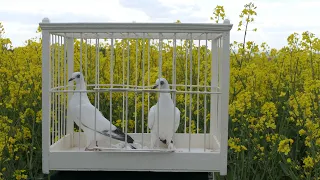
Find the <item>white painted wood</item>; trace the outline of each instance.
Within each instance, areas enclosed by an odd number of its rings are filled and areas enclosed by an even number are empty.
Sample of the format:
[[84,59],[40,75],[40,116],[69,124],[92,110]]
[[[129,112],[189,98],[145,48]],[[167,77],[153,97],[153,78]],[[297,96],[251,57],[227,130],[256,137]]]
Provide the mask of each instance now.
[[[188,138],[189,134],[177,133],[175,137],[177,141],[176,145],[177,149],[176,153],[168,152],[153,152],[149,151],[142,152],[138,150],[130,151],[122,151],[116,150],[110,151],[92,152],[84,151],[84,146],[85,137],[84,133],[80,133],[82,147],[81,147],[79,152],[77,136],[79,137],[78,132],[75,132],[74,147],[70,149],[70,134],[64,137],[51,146],[50,151],[50,169],[55,170],[92,170],[115,171],[185,171],[202,172],[217,171],[219,170],[220,154],[219,149],[207,149],[204,153],[203,148],[203,134],[192,134],[192,137],[191,152],[188,152]],[[138,133],[130,133],[128,134],[138,141],[142,139],[142,134]],[[150,139],[150,133],[144,133],[144,141],[145,139],[147,144]],[[99,142],[99,146],[103,145],[107,146],[109,142],[107,137],[105,142]],[[160,146],[160,148],[166,149],[166,146]],[[119,143],[116,141],[111,141],[114,143]],[[116,165],[112,163],[116,161]],[[181,164],[188,164],[185,166]],[[102,154],[96,154],[98,153],[104,153]],[[136,165],[138,162],[139,166]]]
[[220,153],[203,153],[177,152],[173,153],[151,152],[95,152],[59,151],[61,152],[50,152],[50,168],[54,170],[88,170],[92,171],[96,170],[109,171],[183,171],[204,172],[215,171],[219,171],[220,167]]
[[[218,56],[217,41],[216,39],[212,39],[211,50],[212,54],[211,69],[211,89],[212,93],[214,91],[214,87],[218,87]],[[217,102],[218,98],[216,94],[211,94],[210,97],[211,98],[210,103],[210,132],[211,136],[209,137],[217,136],[218,133],[217,122],[218,121],[217,116],[218,111],[217,110],[218,106]],[[213,145],[212,144],[213,140],[212,141],[211,139],[210,144],[211,149]]]
[[[144,37],[143,35],[144,33],[139,33],[127,31],[130,33],[106,33],[104,32],[96,33],[51,33],[57,35],[69,37],[73,37],[79,39],[81,38],[81,34],[83,38],[87,39],[104,38],[109,39],[114,38],[114,39],[135,38],[156,39],[160,39],[160,35],[162,39],[174,39],[174,34],[176,34],[176,39],[184,39],[188,38],[188,33],[162,33],[162,36],[158,33],[147,33],[146,32]],[[193,39],[196,40],[206,40],[206,34],[204,33],[193,33]],[[210,39],[216,39],[222,37],[222,32],[218,33],[208,33],[207,38]]]
[[[74,71],[74,39],[72,38],[67,38],[67,55],[68,73],[68,80],[72,75],[72,74]],[[73,141],[74,123],[73,119],[69,116],[68,115],[69,114],[70,114],[69,108],[67,111],[67,135],[68,134],[73,135],[69,137],[72,139],[70,139],[71,143]],[[68,82],[68,90],[73,90],[74,88],[73,89],[74,82]],[[70,100],[73,94],[74,93],[68,93],[68,100],[67,105]]]
[[[222,37],[218,39],[219,44],[218,45],[218,72],[219,76],[218,79],[218,83],[219,89],[221,86],[221,77],[222,67],[223,53],[223,49],[221,44],[222,40]],[[216,137],[220,143],[221,139],[221,107],[221,95],[218,95],[217,98],[218,103],[217,108],[217,116],[218,114],[217,121],[217,126],[218,134],[217,132]]]
[[[189,144],[189,134],[181,133],[176,133],[175,136],[175,144],[176,148],[188,148]],[[67,134],[67,136],[61,139],[62,140],[67,142],[63,142],[59,141],[52,145],[50,148],[51,151],[59,151],[62,149],[70,149],[70,138]],[[191,134],[192,141],[191,142],[191,148],[202,148],[202,152],[203,152],[204,140],[203,142],[204,136],[204,134]],[[80,140],[81,148],[84,148],[86,138],[83,132],[79,134],[79,132],[74,132],[74,139],[72,147],[78,147],[79,143],[79,137],[81,138]],[[142,144],[142,133],[128,133],[137,143]],[[99,147],[110,147],[110,140],[107,136],[104,140],[98,142]],[[149,148],[150,142],[150,133],[144,133],[143,136],[144,143],[143,144]],[[218,146],[219,148],[218,142],[216,137],[210,137],[213,141],[213,148],[209,149],[218,152],[219,150]],[[116,140],[112,140],[111,143],[114,145],[119,143],[120,142]],[[159,146],[163,148],[166,148],[166,146],[159,142]],[[206,144],[209,144],[209,138],[206,139]],[[211,134],[205,134],[208,138]],[[91,147],[95,146],[93,142]]]
[[[230,33],[231,32],[227,31],[223,33],[223,57],[221,67],[222,71],[221,76],[221,93],[222,91],[221,98],[221,125],[220,129],[221,133],[221,140],[220,145],[221,156],[220,175],[226,175],[227,173],[227,162],[228,140],[228,125],[229,115],[228,111],[229,103],[229,92],[230,70]],[[230,20],[224,20],[224,24],[230,24]]]
[[55,32],[64,33],[81,33],[79,32],[86,33],[126,33],[130,32],[139,33],[160,33],[158,32],[167,33],[187,33],[185,32],[194,33],[210,33],[212,32],[217,33],[221,33],[226,31],[230,31],[232,28],[232,24],[222,24],[200,23],[49,23],[51,24],[44,23],[40,23],[40,24],[42,30],[47,30],[51,33],[57,33]]
[[[42,170],[44,174],[49,174],[49,155],[50,137],[49,132],[50,134],[50,96],[49,92],[50,88],[50,73],[48,73],[50,68],[50,35],[48,31],[46,30],[42,30]],[[43,24],[50,23],[49,19],[45,17],[42,21]]]

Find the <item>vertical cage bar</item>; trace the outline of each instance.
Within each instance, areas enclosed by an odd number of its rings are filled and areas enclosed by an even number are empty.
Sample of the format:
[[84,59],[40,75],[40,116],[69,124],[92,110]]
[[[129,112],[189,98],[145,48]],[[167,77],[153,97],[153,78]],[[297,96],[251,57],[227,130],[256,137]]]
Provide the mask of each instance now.
[[[129,79],[130,77],[129,76],[130,72],[129,74],[130,70],[130,42],[128,38],[127,44],[128,50],[127,54],[128,53],[127,71],[127,88],[129,88],[130,79]],[[126,118],[125,133],[125,148],[127,145],[127,139],[128,123],[128,91],[126,91]],[[128,36],[129,38],[129,34],[128,32]]]
[[[110,51],[111,55],[110,70],[110,80],[111,88],[113,88],[113,73],[114,57],[114,43],[113,34],[112,32],[111,45],[111,53]],[[111,135],[112,119],[112,96],[113,98],[112,93],[112,91],[110,91],[110,102],[109,100],[110,106],[109,104],[110,108],[110,112],[109,116],[110,120],[109,135],[110,143],[110,147],[112,147],[111,144]]]
[[[137,88],[138,84],[138,39],[136,39],[135,43],[136,49],[135,56],[136,54],[135,59],[135,81],[136,79],[135,84],[135,89]],[[137,133],[137,94],[135,91],[134,95],[135,93],[134,97],[135,107],[135,125],[134,132]]]
[[[63,82],[64,90],[67,90],[67,75],[66,56],[67,49],[66,42],[66,33],[64,33],[63,43],[64,49],[64,55],[63,59],[64,65]],[[67,101],[67,94],[65,93],[63,93],[63,105],[64,103],[63,110],[64,114],[63,115],[63,134],[65,137],[66,133],[66,111],[67,105],[66,107]]]
[[[148,45],[147,52],[148,56],[147,60],[148,58],[147,62],[148,60],[148,80],[147,78],[148,83],[148,87],[150,87],[150,39],[147,40]],[[150,93],[146,93],[148,94],[148,113],[149,115],[150,107]],[[147,133],[149,133],[149,128],[147,128]]]
[[80,136],[82,128],[82,107],[81,102],[82,98],[82,94],[80,91],[80,97],[79,101],[80,107],[80,111],[79,116],[80,114],[79,125],[78,140],[78,149],[80,152],[81,145]]
[[[159,81],[162,75],[162,33],[159,33],[159,71],[158,75]],[[158,98],[157,115],[157,137],[161,137],[158,135],[160,134],[159,130],[160,126],[159,128],[160,122],[159,124],[159,119],[160,113],[159,115],[160,107],[160,97],[161,93],[160,92]],[[159,140],[157,140],[157,147],[159,150]],[[160,89],[160,86],[157,87]]]
[[[197,76],[198,74],[197,79],[197,90],[199,93],[200,82],[200,53],[201,41],[199,38],[198,45],[198,71]],[[199,94],[198,92],[197,94],[197,124],[196,126],[197,130],[196,131],[198,135],[199,132],[199,113],[200,115],[199,110]]]
[[85,49],[85,81],[87,86],[88,84],[88,40],[86,37],[85,42],[85,46],[86,44]]
[[[122,50],[122,73],[123,71],[122,75],[123,79],[122,77],[123,80],[122,81],[122,88],[125,88],[125,41],[126,40],[122,39],[122,45],[123,43]],[[122,95],[123,95],[122,98],[122,131],[124,131],[125,125],[124,127],[125,115],[125,92],[123,92]]]
[[173,46],[173,57],[172,78],[173,90],[174,88],[173,97],[173,102],[174,106],[173,115],[174,119],[173,124],[173,138],[172,136],[173,143],[174,148],[175,146],[174,147],[175,143],[175,137],[176,127],[177,129],[176,124],[176,33],[174,33]]
[[[55,76],[54,80],[55,82],[54,86],[55,88],[58,87],[58,57],[58,51],[59,49],[57,43],[58,45],[58,37],[59,36],[55,35],[54,53],[54,59],[55,67],[54,72]],[[55,97],[55,101],[54,99],[55,107],[55,119],[54,117],[55,125],[55,135],[54,144],[57,141],[58,137],[58,119],[59,121],[58,112],[58,92],[56,92],[54,93]]]
[[[53,35],[54,40],[53,43],[53,61],[54,66],[53,73],[54,73],[53,80],[53,86],[54,88],[58,86],[58,80],[57,75],[58,77],[57,70],[58,62],[56,58],[57,49],[56,45],[57,41],[57,36],[55,35]],[[53,144],[55,143],[58,135],[57,136],[58,126],[57,128],[58,124],[57,120],[58,118],[57,108],[58,110],[57,103],[57,92],[56,92],[52,94],[54,94],[54,101],[53,99],[54,105],[54,114],[53,118],[54,126],[54,135]]]
[[[42,34],[42,172],[45,174],[49,174],[49,157],[50,135],[50,95],[49,91],[51,87],[50,86],[50,72],[50,59],[50,35],[48,31],[43,29]],[[41,22],[44,23],[49,23],[49,19],[45,19]]]
[[[51,74],[50,78],[51,82],[51,88],[55,87],[54,80],[54,69],[55,71],[54,66],[55,68],[54,61],[54,38],[52,34],[50,34],[50,42],[51,50],[50,48],[51,54],[50,53],[51,65]],[[54,109],[54,99],[55,95],[53,91],[50,95],[51,99],[51,107],[50,111],[51,123],[50,130],[51,128],[51,144],[55,143],[54,142],[54,135],[55,131],[54,126],[54,114],[55,110]]]
[[[98,34],[97,35],[97,71],[98,69],[97,74],[97,85],[99,89],[100,87],[100,40]],[[100,109],[100,91],[98,91],[97,102],[98,100],[97,107],[98,112]],[[96,132],[96,129],[95,130]]]
[[[204,91],[207,92],[207,79],[208,63],[208,51],[207,53],[208,45],[208,33],[206,33],[205,50],[205,67],[204,84],[205,88]],[[206,122],[207,116],[207,94],[204,94],[204,153],[206,150],[206,142],[207,126]]]
[[[192,118],[192,95],[190,92],[189,97],[190,97],[189,106],[190,110],[189,108],[189,153],[191,150],[191,136],[192,128],[191,126],[192,122],[191,124]],[[192,52],[193,40],[192,33],[190,33],[190,91],[191,93],[193,89],[192,86],[192,60],[193,56]]]
[[[61,36],[58,36],[58,62],[57,60],[58,66],[58,77],[57,75],[58,79],[58,83],[57,87],[60,87],[61,85],[61,81],[60,83],[61,77],[60,71],[61,67],[61,61],[60,57],[61,53]],[[61,123],[61,114],[62,116],[61,112],[62,108],[61,107],[61,93],[59,89],[58,98],[58,139],[62,138],[61,137],[61,127],[60,129]]]
[[[80,103],[79,101],[80,109],[80,117],[78,138],[78,144],[79,150],[80,152],[81,144],[81,138],[82,122],[82,92],[80,92]],[[82,77],[83,77],[82,65],[83,51],[82,53],[83,46],[82,48],[83,44],[83,35],[81,32],[80,36],[81,40],[80,38],[80,66],[80,70],[79,70]]]
[[[73,37],[68,37],[67,40],[67,59],[68,73],[68,77],[69,79],[72,75],[74,70],[74,41]],[[73,146],[73,142],[74,126],[74,119],[71,119],[76,117],[73,117],[71,118],[70,114],[71,114],[69,109],[68,107],[67,114],[67,134],[69,134],[71,139],[70,146]],[[70,91],[73,90],[73,82],[68,82],[68,90]],[[69,103],[73,93],[69,91],[68,95],[68,100],[67,102]]]
[[185,111],[184,115],[185,117],[184,128],[184,132],[186,135],[187,123],[187,99],[188,95],[187,93],[188,77],[187,79],[188,75],[188,41],[187,38],[185,42],[186,46],[185,44],[186,48],[185,46],[186,53],[185,62],[185,94],[184,92],[185,96],[185,109],[184,107]]
[[[220,130],[222,134],[221,133],[220,146],[221,164],[220,175],[224,176],[225,175],[227,174],[227,162],[228,140],[228,121],[229,113],[228,115],[229,101],[229,94],[230,72],[230,31],[227,31],[223,33],[223,40],[222,44],[223,54],[223,59],[221,63],[221,81],[220,86],[222,94],[221,95],[221,123]],[[230,21],[226,19],[225,21],[224,19],[224,24],[230,24]]]
[[[142,88],[145,89],[145,77],[144,79],[145,73],[144,65],[145,61],[145,33],[143,33],[142,46],[143,47],[142,52],[142,57],[143,55],[142,60]],[[144,119],[145,121],[144,114],[144,90],[142,93],[142,130],[141,128],[142,132],[142,150],[144,147]]]
[[[99,55],[98,57],[99,51],[99,46],[98,37],[96,37],[95,42],[95,55],[96,53],[95,60],[95,89],[99,88],[98,87],[99,71]],[[99,102],[98,98],[99,94],[97,96],[97,93],[99,92],[95,91],[95,105],[96,109],[95,107],[94,124],[94,142],[97,147],[96,132],[96,128],[97,124],[96,120],[97,116],[97,109],[99,106]]]

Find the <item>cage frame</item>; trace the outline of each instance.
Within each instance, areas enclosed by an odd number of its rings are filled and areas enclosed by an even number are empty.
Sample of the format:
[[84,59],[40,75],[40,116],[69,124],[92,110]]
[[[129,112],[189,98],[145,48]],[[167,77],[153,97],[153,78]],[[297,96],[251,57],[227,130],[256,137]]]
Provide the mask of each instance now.
[[[233,26],[227,18],[223,23],[219,23],[215,24],[211,23],[51,23],[48,18],[44,18],[39,24],[42,31],[42,169],[44,174],[49,174],[49,170],[80,170],[129,171],[176,171],[183,172],[187,171],[200,172],[209,172],[218,171],[222,175],[227,175],[227,170],[228,131],[228,115],[230,70],[230,51],[229,47],[230,41],[230,32]],[[218,34],[210,39],[216,40],[218,38],[223,38],[222,53],[222,61],[220,65],[221,73],[219,80],[221,95],[221,100],[219,105],[221,109],[219,118],[214,120],[212,115],[210,121],[218,121],[220,124],[220,129],[212,125],[210,128],[220,140],[219,148],[220,152],[210,153],[152,153],[137,152],[133,153],[123,152],[108,152],[104,153],[94,152],[50,152],[50,74],[48,73],[50,69],[50,34],[55,33],[73,33],[73,38],[67,36],[67,43],[73,43],[76,33],[106,33],[111,32],[126,33],[129,28],[131,32],[137,33],[148,32],[152,34],[161,32],[168,33],[181,33],[185,32],[200,33],[214,33]],[[73,71],[73,56],[67,56],[68,66],[68,75],[70,76]],[[67,133],[73,132],[73,121],[67,120]],[[218,84],[217,74],[212,73],[211,80],[214,84]],[[72,55],[74,52],[73,46],[68,46],[67,53]],[[210,111],[211,113],[218,105],[212,105]],[[216,53],[217,49],[212,46],[212,54]],[[217,68],[217,64],[211,63],[211,68]],[[173,168],[172,163],[174,162],[180,165]],[[82,164],[91,161],[89,165]],[[101,161],[101,159],[108,159],[108,161]],[[212,62],[216,57],[212,56]],[[214,95],[210,98],[214,100]],[[137,164],[141,165],[138,168]],[[152,35],[150,37],[156,37]]]

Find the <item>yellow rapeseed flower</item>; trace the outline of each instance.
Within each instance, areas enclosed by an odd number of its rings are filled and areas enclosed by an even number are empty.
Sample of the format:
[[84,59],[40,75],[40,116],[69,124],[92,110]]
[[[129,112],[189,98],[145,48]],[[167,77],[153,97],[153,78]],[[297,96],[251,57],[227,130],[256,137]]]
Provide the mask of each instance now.
[[243,150],[247,150],[247,148],[245,146],[241,145],[241,149]]
[[286,155],[288,155],[288,154],[290,151],[290,145],[292,145],[293,141],[292,139],[285,139],[281,141],[280,142],[278,148],[278,152],[282,152]]
[[314,166],[314,161],[312,157],[308,156],[309,157],[304,158],[303,163],[304,163],[303,167],[304,165],[304,168],[313,168]]
[[238,145],[238,144],[240,141],[240,139],[238,138],[229,138],[228,143],[228,144],[230,148],[231,149],[232,149],[236,152],[241,152],[241,150],[247,150],[247,149],[246,147],[242,145]]
[[270,135],[266,135],[266,141],[269,142],[271,141]]
[[306,132],[304,129],[303,129],[299,130],[299,132],[300,136],[304,135]]
[[10,137],[9,137],[8,141],[12,144],[14,144],[16,141],[14,138]]
[[316,143],[317,146],[320,146],[320,138],[317,138]]
[[16,180],[21,180],[22,179],[21,175],[17,175],[16,178]]
[[260,147],[260,149],[263,153],[264,150],[264,147]]

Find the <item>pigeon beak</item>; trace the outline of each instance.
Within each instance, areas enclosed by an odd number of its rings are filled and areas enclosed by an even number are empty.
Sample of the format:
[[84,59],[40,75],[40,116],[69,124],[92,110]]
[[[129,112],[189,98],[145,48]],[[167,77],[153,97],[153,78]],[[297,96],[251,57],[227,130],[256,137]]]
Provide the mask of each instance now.
[[67,81],[69,82],[74,80],[76,78],[71,78]]
[[156,89],[158,86],[159,85],[154,85],[152,88],[152,89]]

